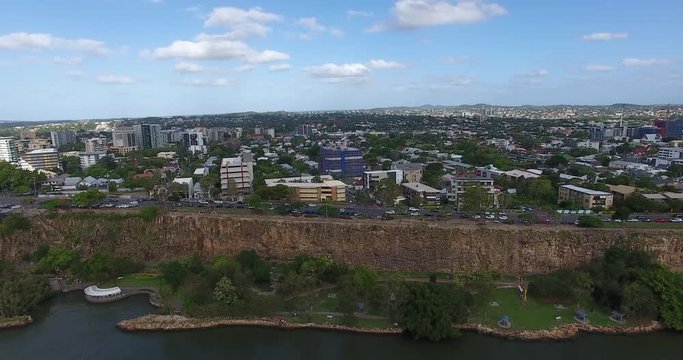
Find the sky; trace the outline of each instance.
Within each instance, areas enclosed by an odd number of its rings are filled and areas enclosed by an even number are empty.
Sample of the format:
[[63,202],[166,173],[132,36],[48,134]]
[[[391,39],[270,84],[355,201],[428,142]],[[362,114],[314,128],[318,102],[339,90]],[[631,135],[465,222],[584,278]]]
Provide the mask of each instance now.
[[683,83],[683,1],[675,0],[351,0],[227,1],[169,0],[2,0],[0,14],[0,120],[49,120],[160,116],[257,111],[303,111],[357,109],[389,106],[450,105],[484,103],[501,105],[600,104],[625,103],[648,104],[682,103]]

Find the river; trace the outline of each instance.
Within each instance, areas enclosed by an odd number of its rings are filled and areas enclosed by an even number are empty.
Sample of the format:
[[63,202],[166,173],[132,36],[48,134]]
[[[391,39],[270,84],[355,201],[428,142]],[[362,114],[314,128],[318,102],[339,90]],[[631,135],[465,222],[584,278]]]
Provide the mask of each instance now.
[[564,359],[593,359],[610,360],[637,359],[658,360],[683,358],[683,334],[666,332],[632,337],[585,335],[571,341],[559,342],[527,343],[471,334],[443,343],[416,342],[401,336],[360,335],[325,331],[301,330],[293,331],[253,328],[228,328],[183,332],[161,333],[125,333],[114,327],[118,321],[149,313],[152,309],[145,296],[132,297],[117,303],[98,305],[87,304],[80,293],[73,293],[51,299],[40,306],[34,314],[34,323],[24,328],[0,330],[0,359],[95,359],[99,360],[120,359],[292,359],[384,359],[388,360],[411,359],[493,359],[497,360]]

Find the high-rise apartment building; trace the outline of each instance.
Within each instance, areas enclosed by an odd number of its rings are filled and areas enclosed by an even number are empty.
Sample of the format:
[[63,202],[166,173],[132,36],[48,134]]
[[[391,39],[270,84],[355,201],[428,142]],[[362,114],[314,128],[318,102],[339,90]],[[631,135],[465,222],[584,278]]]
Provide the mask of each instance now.
[[22,155],[20,159],[20,163],[25,170],[49,170],[60,167],[59,159],[59,155],[56,149],[51,148],[49,149],[42,149],[30,151]]
[[221,188],[223,193],[230,196],[241,194],[248,194],[252,192],[253,170],[253,154],[245,151],[241,156],[230,158],[223,158],[222,160],[220,173],[221,177]]
[[17,162],[19,159],[18,152],[16,146],[12,137],[0,137],[0,161],[13,162]]
[[161,147],[160,143],[163,143],[163,139],[161,137],[161,125],[157,124],[144,124],[140,125],[134,125],[133,128],[135,132],[136,142],[137,146],[141,149],[148,149],[157,148]]
[[184,145],[186,149],[192,153],[193,155],[197,153],[207,153],[207,146],[206,139],[201,132],[187,132],[183,133],[182,140]]
[[101,138],[97,137],[99,138],[93,138],[82,140],[85,144],[85,151],[86,153],[90,153],[106,151],[106,138]]
[[63,130],[59,131],[52,131],[51,134],[52,147],[56,149],[66,145],[75,144],[76,140],[75,132],[72,130]]

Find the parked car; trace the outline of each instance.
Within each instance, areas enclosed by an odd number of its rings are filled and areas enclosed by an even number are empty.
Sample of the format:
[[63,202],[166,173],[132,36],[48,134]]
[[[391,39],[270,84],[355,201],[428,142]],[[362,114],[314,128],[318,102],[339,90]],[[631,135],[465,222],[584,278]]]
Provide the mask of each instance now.
[[670,219],[662,218],[658,218],[660,219],[656,219],[655,222],[660,223],[669,223],[673,221]]
[[408,211],[413,212],[417,212],[420,210],[414,207],[410,207],[408,210]]
[[678,223],[683,223],[683,219],[681,218],[675,217],[677,218],[673,218],[671,221],[671,222]]
[[385,211],[385,214],[388,215],[394,215],[396,214],[395,210],[390,209],[390,210]]

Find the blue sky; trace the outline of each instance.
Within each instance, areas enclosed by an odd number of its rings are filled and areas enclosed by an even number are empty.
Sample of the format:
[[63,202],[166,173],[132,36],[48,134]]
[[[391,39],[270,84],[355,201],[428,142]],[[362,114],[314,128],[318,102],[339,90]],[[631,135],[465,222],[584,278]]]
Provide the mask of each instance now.
[[683,86],[683,37],[683,1],[587,0],[558,1],[542,0],[354,0],[332,1],[308,0],[282,1],[100,0],[2,0],[0,26],[0,120],[78,119],[255,111],[348,109],[403,105],[489,103],[505,105],[543,104],[680,103]]

